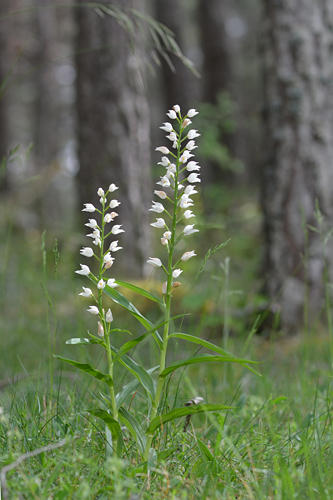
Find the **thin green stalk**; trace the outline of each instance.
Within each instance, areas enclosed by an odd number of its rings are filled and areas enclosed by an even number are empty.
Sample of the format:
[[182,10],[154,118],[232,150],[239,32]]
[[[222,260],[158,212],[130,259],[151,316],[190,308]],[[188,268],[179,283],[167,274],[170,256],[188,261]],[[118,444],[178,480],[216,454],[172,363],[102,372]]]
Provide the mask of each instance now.
[[[108,373],[112,381],[112,382],[109,386],[109,391],[111,402],[112,416],[114,420],[118,421],[118,412],[116,402],[113,380],[114,362],[113,364],[112,354],[109,335],[110,333],[108,324],[106,321],[104,312],[103,307],[103,293],[102,289],[98,289],[98,307],[100,312],[100,316],[104,332],[104,336],[106,347],[107,358],[108,368]],[[100,258],[99,275],[98,280],[102,279],[103,274],[104,254],[105,227],[105,223],[104,219],[106,211],[105,206],[105,201],[103,201],[102,206],[102,216],[101,235]],[[117,450],[117,439],[112,436],[113,446],[113,450]]]
[[[179,160],[181,152],[181,141],[182,127],[180,129],[176,161],[176,169],[174,181],[174,190],[173,209],[172,220],[171,237],[169,247],[169,251],[167,273],[167,285],[165,301],[164,326],[162,347],[160,353],[159,373],[155,397],[153,402],[149,420],[149,423],[156,417],[160,401],[165,379],[161,375],[165,368],[169,334],[171,311],[172,290],[173,282],[173,278],[172,274],[173,270],[173,255],[175,247],[177,243],[176,236],[176,231],[178,208],[178,189],[179,167]],[[148,434],[143,459],[147,462],[153,437],[153,434]]]

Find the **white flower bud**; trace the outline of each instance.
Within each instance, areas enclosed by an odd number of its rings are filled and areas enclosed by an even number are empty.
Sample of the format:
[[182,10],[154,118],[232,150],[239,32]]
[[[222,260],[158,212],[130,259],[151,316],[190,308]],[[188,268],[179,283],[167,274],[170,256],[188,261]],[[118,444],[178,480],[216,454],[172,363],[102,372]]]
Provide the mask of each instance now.
[[102,324],[99,320],[98,325],[98,335],[101,337],[105,336],[104,335],[104,329]]
[[155,194],[161,199],[166,199],[167,195],[164,191],[162,191],[154,190],[154,194]]
[[168,154],[171,152],[168,150],[169,149],[163,146],[155,148],[155,151],[158,151],[164,154]]
[[107,312],[105,317],[106,321],[106,322],[111,323],[113,321],[113,317],[110,307]]

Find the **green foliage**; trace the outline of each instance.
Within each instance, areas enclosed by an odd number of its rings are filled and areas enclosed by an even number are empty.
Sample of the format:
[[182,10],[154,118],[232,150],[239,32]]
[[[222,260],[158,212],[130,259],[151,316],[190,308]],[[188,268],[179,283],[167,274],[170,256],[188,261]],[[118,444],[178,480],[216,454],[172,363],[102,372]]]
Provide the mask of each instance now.
[[223,170],[230,170],[236,172],[240,172],[243,168],[241,161],[232,157],[228,147],[222,139],[227,137],[236,129],[236,123],[233,117],[234,113],[234,105],[228,93],[224,91],[218,95],[216,104],[207,103],[201,103],[199,107],[200,113],[198,120],[201,133],[200,150],[200,156],[205,160],[210,160]]

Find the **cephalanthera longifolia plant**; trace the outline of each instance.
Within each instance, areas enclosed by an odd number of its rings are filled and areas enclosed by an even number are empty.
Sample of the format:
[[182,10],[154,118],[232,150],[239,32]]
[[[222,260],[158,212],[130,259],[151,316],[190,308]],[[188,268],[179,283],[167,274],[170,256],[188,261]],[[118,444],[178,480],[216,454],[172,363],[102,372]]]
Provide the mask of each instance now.
[[[177,243],[198,231],[193,224],[187,224],[188,220],[196,217],[191,209],[194,205],[192,197],[198,192],[195,188],[200,182],[198,162],[192,160],[196,146],[194,139],[200,135],[196,130],[188,128],[197,111],[192,109],[183,117],[179,106],[175,105],[166,115],[173,121],[164,123],[161,128],[167,132],[167,137],[171,142],[171,150],[164,146],[155,149],[163,154],[159,164],[166,170],[157,183],[158,189],[153,192],[161,201],[154,201],[150,210],[160,215],[151,225],[155,228],[161,230],[161,242],[165,250],[165,259],[151,257],[146,261],[153,266],[159,268],[164,275],[161,297],[157,297],[144,289],[108,276],[109,270],[113,264],[114,259],[113,254],[121,249],[117,241],[109,241],[110,237],[123,232],[120,224],[111,225],[118,214],[113,210],[120,205],[118,200],[110,198],[117,188],[113,183],[106,192],[99,187],[100,209],[87,202],[83,211],[98,213],[98,220],[90,219],[86,226],[92,229],[91,237],[95,248],[85,247],[80,250],[81,255],[97,261],[97,274],[93,273],[87,265],[81,265],[81,269],[76,272],[89,278],[94,285],[93,290],[84,287],[80,294],[93,300],[87,311],[97,317],[97,336],[88,332],[88,338],[75,338],[66,342],[69,344],[98,344],[105,350],[109,373],[103,373],[88,364],[56,356],[93,376],[108,385],[109,395],[103,394],[107,409],[89,409],[91,414],[103,420],[111,433],[113,449],[121,456],[123,443],[121,423],[131,433],[137,444],[137,449],[144,461],[148,460],[154,437],[159,428],[168,422],[178,418],[202,412],[222,410],[231,408],[222,404],[210,404],[197,397],[194,404],[175,409],[168,413],[161,414],[161,402],[166,378],[179,368],[197,363],[218,361],[238,363],[252,370],[248,365],[250,361],[238,358],[224,349],[200,338],[186,333],[170,331],[171,320],[177,319],[171,317],[172,294],[174,289],[180,285],[178,279],[183,271],[182,266],[191,258],[196,256],[194,249],[181,254],[177,252]],[[109,307],[106,312],[103,301],[107,296],[126,309],[145,327],[145,333],[123,344],[119,350],[112,345],[113,338],[116,332],[131,333],[124,330],[112,328],[113,315]],[[164,318],[160,324],[154,325],[139,312],[137,308],[115,288],[119,286],[126,287],[158,303],[163,309]],[[159,349],[159,365],[146,370],[126,353],[148,337],[153,337]],[[170,338],[178,338],[198,345],[216,354],[202,354],[166,364],[168,344]],[[125,406],[126,398],[140,387],[147,393],[149,404],[148,413],[139,422]],[[123,386],[116,395],[114,382],[119,363],[134,376],[133,381]]]

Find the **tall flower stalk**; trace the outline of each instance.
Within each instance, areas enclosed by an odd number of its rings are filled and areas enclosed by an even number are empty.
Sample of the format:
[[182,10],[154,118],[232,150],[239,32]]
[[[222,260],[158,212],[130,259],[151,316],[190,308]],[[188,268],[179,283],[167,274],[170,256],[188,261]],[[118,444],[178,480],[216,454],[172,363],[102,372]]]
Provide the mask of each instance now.
[[[189,208],[195,205],[191,197],[197,193],[194,184],[201,182],[198,172],[201,168],[196,161],[190,160],[195,155],[191,152],[197,147],[194,139],[201,135],[195,129],[188,130],[191,120],[198,112],[194,109],[190,109],[186,115],[182,116],[179,105],[175,105],[166,115],[173,121],[164,123],[160,128],[168,133],[167,137],[172,143],[171,152],[165,145],[155,149],[164,155],[159,163],[166,169],[165,173],[156,184],[162,186],[163,190],[154,190],[155,195],[165,203],[153,201],[150,211],[165,215],[165,219],[161,217],[156,219],[152,226],[163,231],[161,242],[167,253],[165,266],[159,258],[150,258],[147,262],[155,267],[161,267],[166,276],[166,280],[162,287],[162,291],[164,298],[165,311],[162,347],[160,353],[159,374],[155,397],[153,401],[150,416],[150,423],[157,415],[165,379],[162,372],[165,371],[171,314],[172,291],[181,284],[177,279],[184,270],[177,267],[197,254],[194,250],[188,251],[179,256],[176,255],[176,246],[183,238],[198,231],[193,224],[186,225],[186,221],[195,216]],[[144,457],[147,461],[153,437],[153,433],[148,433]],[[185,226],[179,231],[178,227],[185,222]]]
[[[115,199],[108,201],[107,197],[119,188],[112,183],[106,193],[100,187],[97,192],[99,196],[101,206],[100,210],[90,203],[85,204],[83,211],[91,213],[98,213],[100,220],[99,224],[95,219],[90,219],[85,225],[93,231],[86,236],[92,238],[92,242],[96,249],[89,247],[85,247],[80,250],[80,254],[86,257],[95,259],[98,263],[98,274],[95,276],[87,265],[81,265],[81,269],[74,272],[88,277],[97,284],[96,289],[94,292],[89,288],[83,287],[83,291],[79,295],[93,299],[94,305],[89,306],[87,311],[97,317],[97,330],[98,336],[102,338],[102,344],[106,351],[108,368],[109,381],[108,385],[111,404],[112,418],[118,422],[118,411],[116,403],[113,379],[114,377],[114,365],[112,352],[110,342],[110,333],[114,331],[111,327],[113,317],[110,307],[106,313],[103,304],[103,290],[107,287],[114,288],[118,286],[113,278],[106,279],[108,271],[112,266],[115,259],[112,255],[123,248],[118,245],[118,240],[113,241],[107,248],[107,241],[110,237],[118,234],[124,232],[120,225],[115,224],[111,228],[110,225],[119,214],[113,210],[120,205],[119,201]],[[113,446],[117,449],[117,443],[114,439]]]

